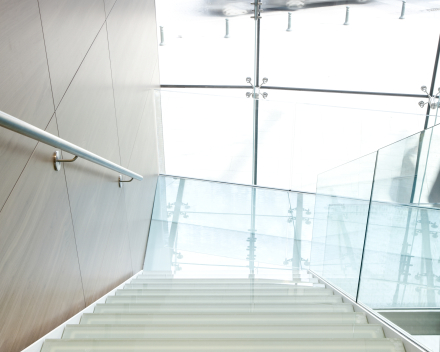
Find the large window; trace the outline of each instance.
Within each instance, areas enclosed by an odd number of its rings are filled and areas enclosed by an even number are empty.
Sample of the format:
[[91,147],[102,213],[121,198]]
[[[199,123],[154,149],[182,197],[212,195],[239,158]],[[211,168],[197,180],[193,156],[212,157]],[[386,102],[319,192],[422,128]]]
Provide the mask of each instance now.
[[[181,1],[157,0],[158,36],[163,45],[159,49],[161,81],[162,133],[164,145],[164,173],[231,182],[259,185],[296,190],[315,191],[317,174],[367,154],[432,125],[434,111],[426,105],[421,109],[419,101],[429,101],[420,86],[426,86],[427,94],[436,94],[440,85],[439,73],[435,71],[438,64],[440,11],[436,2],[420,0],[407,1],[402,17],[402,2],[397,0],[345,1],[304,1],[270,0],[263,1],[258,22],[253,17],[254,6],[248,1],[216,0],[195,0]],[[246,98],[246,93],[258,93],[246,81],[247,76],[260,87],[265,76],[268,80],[259,93],[268,92],[267,99]]]

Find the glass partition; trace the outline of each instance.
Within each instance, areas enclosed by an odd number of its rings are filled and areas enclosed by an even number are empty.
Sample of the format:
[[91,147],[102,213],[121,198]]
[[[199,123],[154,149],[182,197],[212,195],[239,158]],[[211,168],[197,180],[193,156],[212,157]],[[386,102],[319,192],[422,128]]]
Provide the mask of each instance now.
[[236,267],[251,273],[273,269],[296,271],[306,268],[309,264],[313,224],[315,198],[313,194],[306,194],[189,179],[159,176],[144,269],[150,271],[179,271],[185,268],[202,270],[201,267],[214,268]]
[[440,306],[440,244],[438,228],[440,224],[440,156],[438,152],[440,145],[440,125],[434,127],[379,150],[369,218],[360,288],[359,300],[374,308],[431,308]]
[[313,233],[310,269],[314,272],[335,285],[349,296],[356,300],[361,264],[363,246],[368,216],[369,203],[376,159],[376,152],[363,157],[323,173],[318,176],[316,191],[315,212],[315,217]]
[[359,295],[359,301],[373,308],[379,309],[400,308],[438,308],[440,304],[440,282],[439,278],[440,270],[440,244],[438,227],[440,219],[440,210],[409,206],[372,203],[370,213]]

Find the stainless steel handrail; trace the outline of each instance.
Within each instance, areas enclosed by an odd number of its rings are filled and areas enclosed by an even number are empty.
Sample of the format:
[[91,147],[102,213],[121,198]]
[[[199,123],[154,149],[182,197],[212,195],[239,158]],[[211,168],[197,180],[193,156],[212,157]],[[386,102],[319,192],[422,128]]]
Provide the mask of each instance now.
[[43,143],[65,151],[74,155],[125,175],[140,181],[144,179],[142,176],[106,159],[99,156],[47,132],[19,119],[12,116],[4,112],[0,111],[0,126]]

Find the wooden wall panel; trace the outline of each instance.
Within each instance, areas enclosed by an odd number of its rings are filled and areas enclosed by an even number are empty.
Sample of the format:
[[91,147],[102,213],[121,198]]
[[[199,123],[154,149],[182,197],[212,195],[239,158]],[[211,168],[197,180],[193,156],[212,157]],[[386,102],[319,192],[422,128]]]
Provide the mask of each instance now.
[[[141,182],[135,181],[118,188],[117,173],[81,159],[71,164],[63,164],[60,172],[53,171],[52,148],[0,128],[0,223],[0,351],[18,352],[141,269],[144,256],[157,176],[157,158],[154,109],[151,88],[158,85],[156,27],[153,0],[0,0],[2,8],[0,16],[0,81],[8,83],[0,86],[0,109],[50,132],[119,164],[123,163],[146,178]],[[110,46],[114,52],[114,79],[112,79]],[[111,16],[116,11],[111,24],[105,22],[106,15]],[[107,26],[113,33],[113,40],[108,41]],[[124,59],[134,57],[128,65]],[[147,47],[138,44],[143,39]],[[72,156],[64,152],[65,159]]]
[[39,0],[42,21],[48,60],[51,77],[55,106],[58,106],[69,85],[104,23],[105,17],[105,13],[103,0]]
[[[108,51],[106,30],[104,26],[98,35],[93,45],[78,71],[57,111],[60,133],[61,137],[113,162],[120,164],[118,136],[114,106],[110,66]],[[99,281],[99,271],[104,259],[111,229],[118,207],[118,201],[122,191],[118,186],[118,174],[112,171],[84,160],[80,160],[74,163],[65,165],[73,219],[75,230],[84,289],[87,304],[93,303],[102,291],[94,284]]]
[[[0,0],[0,76],[1,80],[0,89],[0,110],[33,124],[40,128],[46,128],[49,121],[54,112],[48,70],[46,60],[42,30],[37,1],[33,0]],[[8,165],[8,168],[0,167],[0,211],[3,206],[13,187],[35,148],[36,142],[5,129],[0,129],[0,165]]]
[[[98,273],[98,280],[95,286],[94,291],[97,299],[121,283],[126,280],[134,274],[132,267],[131,254],[130,249],[131,245],[128,230],[128,224],[126,210],[126,204],[124,196],[124,191],[123,189],[117,202],[117,207],[112,224],[110,232],[108,233],[107,246],[105,250],[101,266]],[[133,252],[137,253],[143,252],[140,248]]]
[[111,12],[114,5],[116,1],[117,0],[104,0],[105,10],[107,16],[108,16],[110,12]]
[[[54,171],[52,161],[54,148],[43,144],[39,144],[22,174],[0,215],[0,351],[19,351],[34,341],[36,337],[43,335],[85,307],[77,254],[64,173]],[[52,118],[47,131],[53,134],[57,134],[55,118]]]
[[113,8],[107,20],[108,36],[113,78],[115,97],[116,114],[118,121],[118,126],[121,150],[122,166],[127,166],[140,123],[147,96],[147,89],[150,82],[154,68],[154,63],[157,59],[157,50],[154,45],[156,38],[154,17],[150,14],[152,1],[136,0],[118,1]]
[[117,2],[107,20],[107,25],[115,95],[116,112],[121,149],[122,165],[142,174],[144,178],[143,182],[126,184],[124,191],[126,199],[133,271],[137,272],[143,268],[144,251],[139,251],[139,248],[145,249],[153,203],[146,203],[142,200],[154,198],[158,172],[156,130],[154,110],[154,93],[152,89],[159,87],[158,66],[158,54],[156,34],[155,9],[154,1],[134,0],[126,2]]

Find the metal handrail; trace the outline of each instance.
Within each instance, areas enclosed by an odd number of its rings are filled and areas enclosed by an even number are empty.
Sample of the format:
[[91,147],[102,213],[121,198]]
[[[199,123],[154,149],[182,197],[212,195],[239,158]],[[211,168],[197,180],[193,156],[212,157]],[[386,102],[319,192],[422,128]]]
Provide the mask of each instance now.
[[106,159],[101,157],[82,148],[34,126],[10,115],[4,112],[0,111],[0,126],[43,143],[65,151],[79,157],[120,173],[140,181],[144,179],[142,176]]

